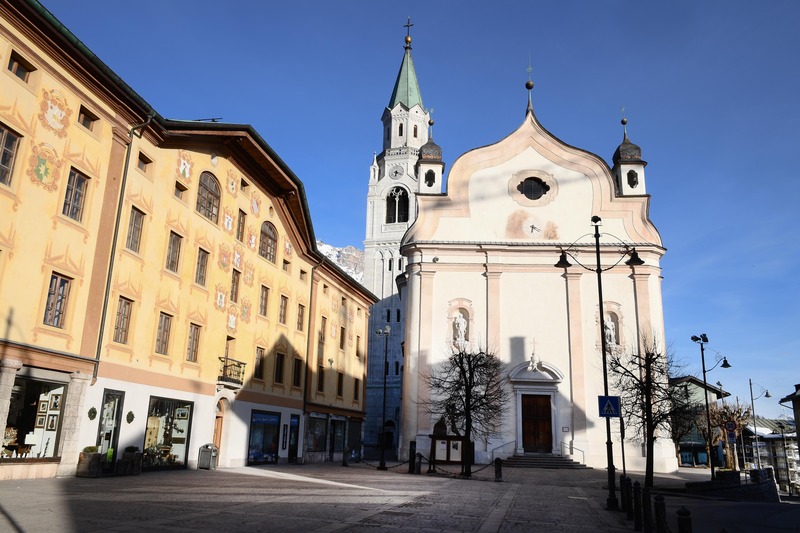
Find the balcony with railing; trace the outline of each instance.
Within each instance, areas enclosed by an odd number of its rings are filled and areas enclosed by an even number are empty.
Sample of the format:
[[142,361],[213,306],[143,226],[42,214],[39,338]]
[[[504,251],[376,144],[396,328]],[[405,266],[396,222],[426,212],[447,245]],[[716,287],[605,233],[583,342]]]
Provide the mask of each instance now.
[[235,389],[240,389],[243,385],[244,376],[246,363],[226,357],[218,357],[221,363],[220,370],[217,381],[217,385]]

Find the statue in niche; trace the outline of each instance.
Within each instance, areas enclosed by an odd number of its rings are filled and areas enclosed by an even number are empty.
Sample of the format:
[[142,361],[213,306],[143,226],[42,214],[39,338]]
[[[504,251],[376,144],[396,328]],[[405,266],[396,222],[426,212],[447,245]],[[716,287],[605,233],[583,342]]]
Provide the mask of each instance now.
[[606,343],[608,348],[611,349],[616,348],[617,343],[616,340],[616,325],[612,317],[608,317],[608,318],[604,323],[605,331],[604,331]]
[[462,311],[458,311],[453,321],[454,329],[454,340],[462,343],[468,340],[467,332],[467,328],[468,324],[466,319]]

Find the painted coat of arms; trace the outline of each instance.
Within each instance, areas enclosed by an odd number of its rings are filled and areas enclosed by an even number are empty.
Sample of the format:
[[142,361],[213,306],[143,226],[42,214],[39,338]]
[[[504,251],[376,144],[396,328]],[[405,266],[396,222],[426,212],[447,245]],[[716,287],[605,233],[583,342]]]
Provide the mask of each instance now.
[[219,310],[224,310],[225,308],[227,291],[225,286],[221,284],[217,284],[215,291],[215,307]]
[[227,272],[229,270],[231,262],[231,253],[230,249],[227,244],[224,243],[219,245],[219,251],[218,266],[223,270]]
[[243,250],[241,246],[237,244],[238,245],[234,245],[233,252],[233,265],[238,268],[241,268],[242,264],[242,254]]
[[189,154],[189,153],[183,150],[180,150],[178,155],[176,171],[177,175],[188,182],[191,182],[191,178],[193,170],[193,163]]
[[67,103],[65,97],[55,89],[50,91],[43,90],[42,100],[40,102],[40,111],[38,118],[45,128],[53,132],[59,137],[65,137],[67,133],[67,129],[72,111],[67,107]]
[[234,198],[237,196],[238,184],[239,181],[234,170],[229,170],[227,176],[227,187],[228,191]]
[[247,297],[243,297],[241,305],[241,320],[246,323],[250,322],[252,306],[250,301]]
[[233,231],[234,217],[232,211],[227,207],[225,206],[223,216],[223,226],[226,232],[232,235]]
[[231,305],[228,310],[227,322],[227,326],[228,330],[232,332],[236,332],[237,328],[237,324],[238,318],[237,310],[235,306]]
[[250,261],[246,261],[244,267],[243,278],[245,285],[249,286],[253,286],[254,280],[254,264]]
[[251,195],[250,201],[251,213],[257,216],[260,214],[261,200],[257,192],[254,191]]
[[29,166],[27,173],[32,182],[40,185],[47,191],[51,192],[57,189],[60,170],[62,163],[52,146],[45,143],[32,146],[32,154],[29,160]]

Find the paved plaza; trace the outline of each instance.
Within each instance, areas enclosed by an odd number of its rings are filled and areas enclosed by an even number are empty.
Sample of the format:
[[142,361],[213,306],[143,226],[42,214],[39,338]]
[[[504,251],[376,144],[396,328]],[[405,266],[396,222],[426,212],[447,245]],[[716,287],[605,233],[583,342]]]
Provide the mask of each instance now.
[[[503,482],[495,482],[493,467],[480,471],[469,481],[445,473],[409,475],[406,464],[383,472],[361,462],[345,468],[332,463],[223,469],[214,471],[194,470],[146,473],[139,476],[0,481],[0,531],[18,532],[171,531],[359,532],[378,531],[438,532],[633,531],[633,524],[620,513],[605,510],[605,470],[505,469]],[[690,499],[670,494],[666,495],[671,531],[677,531],[676,510],[683,504],[692,511],[695,532],[799,531],[800,527],[800,505],[743,503],[709,499]],[[686,479],[706,478],[709,472],[701,470],[658,478],[657,484],[667,491],[683,485]]]

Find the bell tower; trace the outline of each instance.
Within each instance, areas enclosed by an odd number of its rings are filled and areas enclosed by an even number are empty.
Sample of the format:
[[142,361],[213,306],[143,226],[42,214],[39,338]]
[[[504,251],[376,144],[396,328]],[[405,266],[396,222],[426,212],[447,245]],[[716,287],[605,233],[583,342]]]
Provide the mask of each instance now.
[[412,25],[409,19],[405,27],[404,51],[400,67],[389,101],[382,114],[382,151],[374,155],[370,168],[366,216],[364,286],[381,299],[370,310],[369,354],[364,435],[365,453],[375,459],[382,447],[388,458],[394,455],[400,431],[402,378],[404,367],[402,344],[405,334],[405,303],[400,299],[396,279],[405,272],[404,260],[399,251],[401,239],[414,221],[417,213],[417,193],[442,192],[442,176],[441,149],[429,140],[430,113],[424,106],[413,61],[410,30]]

